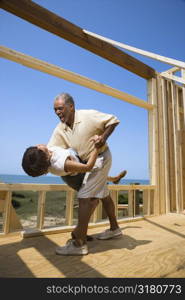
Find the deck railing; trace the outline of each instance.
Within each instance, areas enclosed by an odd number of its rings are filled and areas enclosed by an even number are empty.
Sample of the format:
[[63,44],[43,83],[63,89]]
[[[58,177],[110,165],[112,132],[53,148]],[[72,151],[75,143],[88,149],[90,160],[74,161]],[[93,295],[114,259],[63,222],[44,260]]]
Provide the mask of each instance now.
[[[75,227],[74,208],[78,206],[78,202],[76,202],[76,192],[64,184],[8,184],[0,183],[0,207],[1,231],[0,235],[3,236],[10,233],[17,232],[21,232],[23,236],[46,234],[57,232],[71,231]],[[154,214],[155,185],[145,185],[131,184],[129,185],[110,185],[108,186],[110,193],[115,205],[115,212],[119,223],[139,219],[145,216],[149,216]],[[37,210],[35,213],[35,226],[24,226],[23,221],[20,216],[16,212],[16,210],[12,204],[13,193],[18,192],[24,192],[27,191],[33,191],[38,193],[37,202]],[[48,226],[44,226],[44,222],[46,218],[46,198],[48,192],[58,192],[65,192],[65,214],[62,226],[57,226],[52,224]],[[101,200],[90,220],[89,227],[94,227],[103,226],[109,223],[102,205]]]

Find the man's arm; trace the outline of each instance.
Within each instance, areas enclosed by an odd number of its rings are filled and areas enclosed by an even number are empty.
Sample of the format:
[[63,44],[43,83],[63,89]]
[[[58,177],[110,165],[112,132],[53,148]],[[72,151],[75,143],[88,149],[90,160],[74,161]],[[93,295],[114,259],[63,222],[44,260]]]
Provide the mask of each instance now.
[[106,128],[103,134],[99,136],[95,136],[94,140],[96,147],[100,148],[101,147],[106,143],[106,141],[110,135],[111,135],[115,128],[119,123],[115,123],[111,125],[110,125],[107,127]]

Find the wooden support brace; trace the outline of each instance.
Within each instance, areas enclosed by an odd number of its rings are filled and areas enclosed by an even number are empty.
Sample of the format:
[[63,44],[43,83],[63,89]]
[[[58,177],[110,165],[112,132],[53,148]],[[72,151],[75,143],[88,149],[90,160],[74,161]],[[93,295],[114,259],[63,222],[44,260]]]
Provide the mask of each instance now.
[[173,74],[181,70],[181,68],[179,67],[173,67],[161,73],[172,74]]
[[117,219],[118,216],[118,192],[113,190],[111,190],[110,193],[110,195],[114,203],[115,209],[115,213]]
[[179,67],[185,69],[185,62],[181,61],[171,58],[163,56],[147,51],[134,47],[127,45],[123,43],[119,42],[113,40],[102,36],[91,32],[86,30],[84,30],[85,33],[97,38],[101,39],[101,40],[109,43],[113,45],[136,53],[153,59],[160,61],[164,63]]
[[40,191],[39,193],[38,202],[38,206],[37,221],[37,227],[39,230],[43,228],[44,221],[45,207],[46,192],[44,191]]
[[3,230],[5,234],[6,234],[10,232],[10,224],[11,208],[12,192],[8,191],[6,194],[5,203],[5,208],[4,212],[3,225],[4,223]]
[[8,59],[23,65],[37,70],[72,82],[80,85],[97,91],[108,95],[146,109],[153,109],[153,105],[150,104],[143,100],[136,97],[103,84],[73,72],[69,71],[57,66],[32,57],[16,51],[5,47],[0,45],[0,56],[4,58]]
[[182,78],[174,75],[173,74],[169,74],[165,72],[161,72],[163,73],[160,73],[162,77],[175,81],[181,83],[185,84],[185,79]]
[[73,225],[73,212],[74,196],[74,192],[73,190],[69,190],[68,192],[67,190],[66,201],[66,222],[65,220],[66,225],[70,226]]
[[149,190],[144,190],[143,193],[143,213],[144,217],[145,215],[149,216],[151,214],[150,211],[150,204],[151,206],[150,201],[150,197],[151,191]]
[[94,211],[90,219],[90,223],[96,223],[98,220],[98,208],[99,204]]
[[128,193],[128,216],[130,217],[134,217],[135,215],[135,211],[134,206],[135,200],[134,198],[135,194],[133,190],[129,190]]
[[83,29],[75,25],[32,1],[24,0],[0,0],[0,7],[5,10],[39,27],[48,31],[81,47],[124,68],[146,79],[148,79],[155,76],[155,70],[142,62],[117,48],[104,41],[89,34],[84,32]]
[[98,205],[96,209],[97,209],[97,221],[101,221],[102,219],[102,201],[100,200]]

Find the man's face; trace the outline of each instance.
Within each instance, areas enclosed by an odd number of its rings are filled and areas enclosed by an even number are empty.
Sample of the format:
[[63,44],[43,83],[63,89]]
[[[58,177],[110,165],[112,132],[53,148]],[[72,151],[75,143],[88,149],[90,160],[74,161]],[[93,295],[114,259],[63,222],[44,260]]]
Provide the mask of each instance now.
[[74,106],[71,104],[65,104],[65,100],[61,98],[59,98],[59,99],[55,101],[54,106],[54,110],[57,115],[61,121],[63,123],[68,124],[66,125],[71,126],[73,122],[74,118]]

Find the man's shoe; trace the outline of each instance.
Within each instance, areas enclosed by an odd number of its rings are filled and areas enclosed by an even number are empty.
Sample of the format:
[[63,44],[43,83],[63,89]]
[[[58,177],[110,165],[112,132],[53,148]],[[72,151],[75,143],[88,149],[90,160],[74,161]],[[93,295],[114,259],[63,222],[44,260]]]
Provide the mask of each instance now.
[[97,235],[97,239],[104,240],[113,239],[111,238],[119,237],[123,235],[121,229],[119,228],[115,229],[117,230],[112,230],[108,229],[101,233]]
[[[86,235],[86,240],[89,241],[94,241],[94,240],[93,236],[89,235]],[[75,232],[71,232],[72,239],[76,239],[76,237],[74,233]]]
[[88,249],[86,244],[85,244],[82,246],[75,246],[74,241],[75,240],[69,240],[66,244],[65,246],[61,247],[57,247],[56,250],[56,254],[61,255],[66,255],[64,256],[71,255],[87,255],[88,253]]
[[89,241],[94,241],[94,240],[93,236],[90,235],[86,235],[86,240]]

